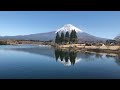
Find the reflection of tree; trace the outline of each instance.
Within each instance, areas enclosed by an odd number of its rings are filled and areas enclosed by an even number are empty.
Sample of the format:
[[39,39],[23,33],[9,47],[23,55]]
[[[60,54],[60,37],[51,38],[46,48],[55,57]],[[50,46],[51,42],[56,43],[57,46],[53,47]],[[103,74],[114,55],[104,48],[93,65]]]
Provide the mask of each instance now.
[[75,60],[77,56],[77,53],[75,52],[70,52],[70,58],[71,64],[75,65],[73,64],[75,64]]
[[60,56],[60,58],[62,62],[64,58],[65,62],[68,62],[69,58],[72,65],[73,64],[74,65],[75,64],[75,60],[77,56],[77,53],[73,51],[65,51],[57,49],[56,51],[55,49],[55,56],[57,61]]
[[68,62],[69,56],[69,52],[65,52],[65,61]]
[[55,52],[56,62],[58,60],[59,56],[59,50],[56,49]]
[[65,55],[63,51],[61,49],[59,55],[60,53],[60,58],[62,62],[63,60]]
[[89,52],[80,52],[78,53],[74,51],[68,50],[69,51],[66,50],[61,50],[59,49],[55,50],[55,56],[57,61],[59,57],[61,60],[61,61],[65,60],[65,62],[68,62],[69,59],[71,63],[71,65],[74,65],[76,61],[75,61],[77,56],[80,57],[86,61],[92,61],[97,59],[95,58],[99,59],[97,58],[102,58],[102,55],[98,53],[97,54]]

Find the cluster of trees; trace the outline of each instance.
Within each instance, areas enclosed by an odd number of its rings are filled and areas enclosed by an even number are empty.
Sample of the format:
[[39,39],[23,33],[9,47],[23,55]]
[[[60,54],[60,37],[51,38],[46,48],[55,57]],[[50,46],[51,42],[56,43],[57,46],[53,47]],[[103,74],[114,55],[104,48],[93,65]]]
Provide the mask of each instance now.
[[55,43],[60,44],[73,43],[77,43],[78,42],[77,38],[77,34],[75,30],[72,30],[70,34],[69,34],[68,30],[65,34],[65,36],[63,32],[62,32],[60,36],[58,32],[57,32],[55,40]]

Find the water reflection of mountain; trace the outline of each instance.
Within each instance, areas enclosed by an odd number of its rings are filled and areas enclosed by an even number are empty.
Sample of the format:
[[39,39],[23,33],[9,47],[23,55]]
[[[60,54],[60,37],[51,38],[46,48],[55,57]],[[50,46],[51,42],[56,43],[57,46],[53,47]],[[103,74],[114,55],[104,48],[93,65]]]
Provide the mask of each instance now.
[[[66,50],[66,51],[56,49],[49,47],[33,47],[31,48],[13,48],[10,50],[23,51],[21,52],[26,52],[39,55],[43,55],[47,57],[55,58],[57,62],[59,62],[67,66],[74,65],[76,63],[80,62],[82,60],[87,61],[91,61],[100,59],[104,58],[104,57],[103,58],[104,54],[98,54],[86,52],[78,52]],[[119,65],[120,65],[120,56],[115,57],[111,57],[105,56],[105,57],[110,58],[114,58],[116,63]]]
[[27,48],[28,47],[24,48],[13,48],[10,50],[23,51],[21,52],[26,52],[34,54],[41,55],[53,58],[56,58],[56,62],[57,61],[65,65],[66,66],[74,65],[74,64],[79,62],[83,59],[87,61],[92,60],[93,60],[93,58],[94,54],[90,53],[85,53],[81,52],[83,53],[79,52],[79,53],[72,51],[67,50],[65,51],[57,49],[56,49],[49,47],[43,47],[39,46],[41,47],[33,47],[29,48],[31,47]]
[[10,50],[20,51],[34,54],[41,55],[49,57],[54,58],[54,48],[46,47],[34,47],[30,48],[13,48]]
[[119,65],[120,65],[120,56],[116,57],[113,58],[115,58],[115,62]]
[[[59,50],[55,50],[54,48],[48,47],[33,47],[31,48],[11,48],[11,50],[20,51],[34,54],[41,55],[53,58],[56,58],[56,60],[65,65],[70,66],[68,65],[73,65],[81,60],[81,56],[76,54],[78,53],[76,52],[70,52]],[[60,58],[59,56],[60,54]]]
[[74,65],[76,63],[82,61],[80,60],[88,61],[92,61],[96,59],[97,58],[102,58],[102,55],[93,53],[86,52],[82,52],[70,51],[69,50],[65,51],[56,49],[55,52],[56,61],[58,61],[62,63],[67,66]]
[[119,54],[115,56],[107,55],[105,56],[108,58],[114,58],[115,62],[119,65],[120,65],[120,54]]
[[[54,48],[48,47],[33,47],[29,48],[31,47],[27,48],[28,47],[24,48],[13,48],[9,49],[12,50],[26,52],[34,54],[41,55],[49,57],[58,59],[58,62],[59,60],[62,64],[66,65],[70,65],[73,64],[73,65],[81,60],[81,58],[77,57],[77,53],[71,52],[70,53],[66,52],[60,50],[60,53],[58,49],[57,52]],[[60,55],[60,58],[56,58],[59,57],[56,55]],[[70,54],[70,58],[69,56]],[[62,63],[61,61],[62,59]]]

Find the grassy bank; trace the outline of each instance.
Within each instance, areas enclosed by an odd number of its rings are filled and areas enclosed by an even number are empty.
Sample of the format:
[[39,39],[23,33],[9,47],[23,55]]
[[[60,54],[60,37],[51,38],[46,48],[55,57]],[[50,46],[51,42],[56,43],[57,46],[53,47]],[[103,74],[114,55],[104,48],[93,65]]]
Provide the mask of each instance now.
[[55,48],[61,49],[65,49],[63,50],[69,49],[75,51],[87,51],[101,53],[99,52],[108,53],[117,53],[115,54],[120,53],[120,46],[82,46],[79,44],[70,44],[68,45],[57,45],[57,47]]

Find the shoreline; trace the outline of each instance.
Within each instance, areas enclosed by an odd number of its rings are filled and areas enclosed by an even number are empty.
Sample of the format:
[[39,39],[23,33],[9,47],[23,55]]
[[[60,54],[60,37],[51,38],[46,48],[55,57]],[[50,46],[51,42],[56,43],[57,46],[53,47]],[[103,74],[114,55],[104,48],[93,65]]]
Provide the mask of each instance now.
[[91,52],[102,53],[100,52],[105,53],[109,53],[120,54],[120,46],[81,46],[78,44],[74,44],[70,45],[59,45],[55,46],[56,49],[69,50],[67,49],[74,51],[79,51],[77,52],[82,51],[86,51]]
[[49,45],[37,44],[12,44],[10,45],[14,46],[18,45],[16,46],[23,45],[29,45],[44,46],[48,46],[56,48],[54,49],[59,49],[65,51],[67,50],[68,51],[78,52],[79,54],[79,52],[88,53],[100,54],[104,54],[111,57],[118,56],[120,56],[120,46],[109,46],[109,49],[108,46],[98,46],[100,47],[96,46],[80,46],[78,45],[77,47],[77,44],[72,44],[72,46],[70,45],[53,45],[47,44]]
[[[61,45],[53,45],[49,44],[45,45],[41,44],[36,44],[30,43],[32,44],[28,44],[27,45],[31,45],[44,46],[48,46],[53,47],[57,49],[67,50],[81,52],[81,51],[84,52],[90,52],[93,53],[91,52],[96,53],[107,53],[120,54],[120,46],[83,46],[79,44],[75,44]],[[21,45],[26,45],[26,44],[8,44],[11,45],[15,46],[18,45],[18,46]]]

